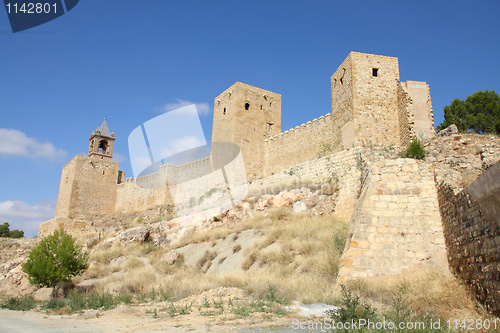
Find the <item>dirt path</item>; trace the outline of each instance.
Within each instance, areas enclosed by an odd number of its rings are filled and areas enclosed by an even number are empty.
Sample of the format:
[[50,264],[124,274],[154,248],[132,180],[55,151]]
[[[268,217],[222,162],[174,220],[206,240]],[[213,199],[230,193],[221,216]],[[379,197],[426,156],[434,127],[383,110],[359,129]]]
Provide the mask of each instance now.
[[36,311],[15,311],[0,309],[0,333],[101,333],[118,332],[122,333],[191,332],[264,332],[274,333],[303,332],[314,332],[309,330],[298,330],[292,328],[292,317],[279,318],[273,322],[265,321],[258,317],[235,320],[224,320],[228,318],[191,316],[189,315],[172,318],[166,317],[155,318],[151,315],[140,315],[142,311],[132,307],[122,307],[114,310],[103,312],[93,311],[82,314],[66,315],[49,315]]

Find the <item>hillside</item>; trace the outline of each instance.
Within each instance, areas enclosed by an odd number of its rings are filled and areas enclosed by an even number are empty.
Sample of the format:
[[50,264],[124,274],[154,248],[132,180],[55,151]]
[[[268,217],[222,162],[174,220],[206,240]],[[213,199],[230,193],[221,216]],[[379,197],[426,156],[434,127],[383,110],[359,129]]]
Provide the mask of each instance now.
[[[318,303],[341,305],[344,301],[336,282],[351,227],[348,222],[339,218],[339,211],[345,210],[339,204],[344,197],[342,187],[330,182],[328,189],[310,179],[295,177],[300,179],[283,185],[284,190],[257,194],[251,192],[247,199],[223,214],[211,210],[194,216],[175,218],[170,207],[161,207],[141,213],[108,215],[91,219],[92,231],[74,232],[76,238],[90,257],[88,270],[81,276],[74,279],[75,289],[81,293],[115,296],[114,306],[133,306],[137,315],[153,314],[161,319],[204,317],[203,323],[221,320],[232,322],[246,317],[245,323],[266,321],[273,322],[287,316],[297,316],[280,309],[294,301],[305,304]],[[420,272],[413,271],[378,281],[371,279],[359,279],[345,283],[350,289],[359,294],[380,311],[389,311],[401,297],[411,312],[433,314],[441,318],[482,318],[485,314],[468,298],[466,288],[445,269],[434,270],[423,267]],[[426,142],[427,158],[424,164],[434,172],[436,183],[446,182],[458,192],[500,159],[500,141],[499,137],[468,134],[455,134],[450,136],[436,137]],[[1,239],[0,266],[0,291],[4,298],[34,294],[36,299],[49,301],[51,290],[39,290],[29,285],[19,266],[37,241],[24,239],[17,240]],[[391,147],[366,147],[361,150],[365,162],[399,159],[399,151]],[[69,304],[61,303],[51,310],[63,314],[70,310]],[[283,175],[272,176],[282,182]],[[363,193],[358,189],[355,194],[358,198]]]

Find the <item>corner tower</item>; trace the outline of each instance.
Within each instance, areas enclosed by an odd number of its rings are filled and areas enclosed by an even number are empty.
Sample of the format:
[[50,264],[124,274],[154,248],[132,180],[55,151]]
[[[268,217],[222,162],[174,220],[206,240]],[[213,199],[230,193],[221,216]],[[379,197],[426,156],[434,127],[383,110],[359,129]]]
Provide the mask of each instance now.
[[334,136],[333,145],[338,149],[344,149],[368,144],[383,145],[400,145],[398,103],[399,67],[397,58],[392,57],[352,52],[349,55],[331,77],[332,105],[332,118],[334,125]]
[[281,132],[281,95],[273,92],[248,85],[240,82],[236,82],[214,100],[214,112],[212,138],[212,142],[229,142],[237,144],[241,150],[245,164],[246,172],[248,177],[262,174],[264,150],[264,141],[267,137],[276,135]]

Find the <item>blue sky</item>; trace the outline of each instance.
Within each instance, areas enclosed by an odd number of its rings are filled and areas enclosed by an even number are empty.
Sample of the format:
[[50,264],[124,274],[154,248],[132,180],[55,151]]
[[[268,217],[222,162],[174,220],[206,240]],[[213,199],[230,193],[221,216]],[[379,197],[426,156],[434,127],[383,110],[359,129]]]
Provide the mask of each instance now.
[[426,81],[430,86],[436,125],[443,121],[443,107],[456,98],[464,98],[479,90],[500,90],[499,42],[500,24],[500,1],[287,1],[283,0],[253,1],[182,1],[82,0],[72,11],[49,23],[15,34],[11,32],[5,9],[0,9],[0,170],[3,175],[0,190],[0,222],[10,222],[12,228],[25,230],[27,237],[36,234],[39,223],[53,217],[62,167],[76,154],[87,154],[89,136],[106,115],[110,129],[116,133],[115,155],[121,169],[132,175],[128,158],[127,137],[133,129],[164,111],[189,102],[198,103],[205,137],[210,141],[213,99],[234,82],[239,81],[282,94],[282,131],[330,112],[330,77],[350,51],[356,51],[399,57],[401,80]]

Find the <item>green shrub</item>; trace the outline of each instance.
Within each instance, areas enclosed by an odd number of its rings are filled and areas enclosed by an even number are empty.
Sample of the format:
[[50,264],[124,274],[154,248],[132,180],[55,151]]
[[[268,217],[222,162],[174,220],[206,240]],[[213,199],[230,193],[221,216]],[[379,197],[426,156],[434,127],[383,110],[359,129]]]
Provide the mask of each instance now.
[[414,137],[411,143],[408,147],[406,151],[403,155],[403,157],[407,158],[411,158],[423,160],[425,159],[426,152],[422,143],[417,137]]
[[34,300],[32,296],[21,296],[23,297],[15,298],[11,298],[1,304],[1,308],[6,308],[10,310],[21,311],[26,311],[34,308],[37,306],[37,302]]
[[42,287],[51,287],[62,281],[70,281],[70,278],[80,274],[88,268],[87,264],[88,256],[82,252],[78,245],[76,245],[73,237],[67,234],[62,229],[43,239],[31,252],[27,260],[23,265],[23,270],[28,276],[30,283]]

